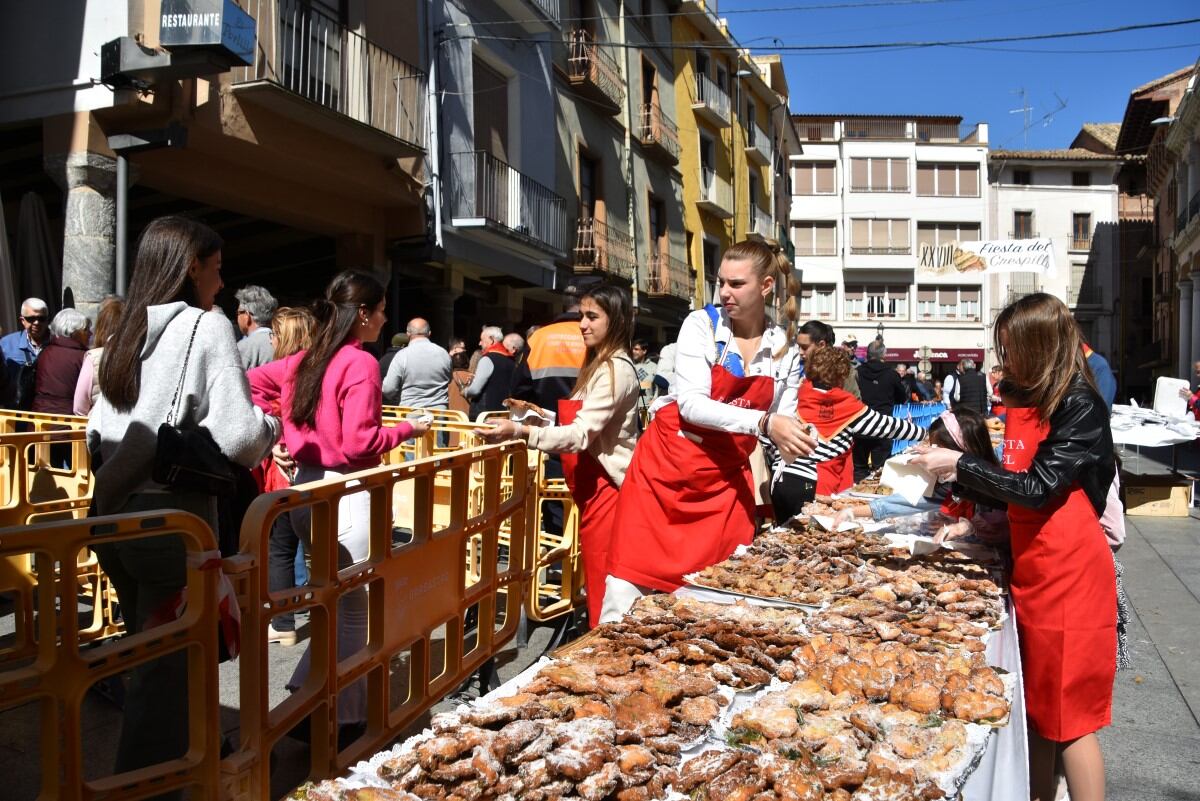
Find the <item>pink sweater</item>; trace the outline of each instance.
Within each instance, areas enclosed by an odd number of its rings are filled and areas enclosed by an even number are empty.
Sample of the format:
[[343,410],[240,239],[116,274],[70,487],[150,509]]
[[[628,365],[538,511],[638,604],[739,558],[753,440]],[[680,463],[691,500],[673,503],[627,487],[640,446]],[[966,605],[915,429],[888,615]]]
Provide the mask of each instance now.
[[290,416],[295,374],[304,352],[251,369],[247,374],[254,403],[268,413],[275,402],[282,409],[283,431],[282,440],[298,463],[342,472],[351,472],[380,465],[381,455],[395,448],[413,433],[412,425],[405,422],[389,429],[381,425],[382,384],[377,361],[363,349],[359,341],[352,338],[335,352],[325,372],[316,414],[316,428],[295,425]]

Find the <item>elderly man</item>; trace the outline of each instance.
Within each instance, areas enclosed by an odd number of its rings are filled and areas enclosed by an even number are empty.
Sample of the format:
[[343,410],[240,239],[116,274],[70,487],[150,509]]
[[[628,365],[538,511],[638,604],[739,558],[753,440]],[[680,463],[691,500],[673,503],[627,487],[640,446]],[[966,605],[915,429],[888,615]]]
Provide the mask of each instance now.
[[415,408],[446,409],[450,403],[448,389],[452,373],[451,361],[448,352],[430,339],[432,329],[424,318],[414,318],[406,325],[407,346],[397,352],[390,362],[383,384],[383,395],[385,403]]
[[510,395],[516,367],[513,357],[514,351],[506,347],[505,336],[499,326],[485,326],[481,331],[479,346],[481,355],[478,361],[470,384],[463,389],[464,396],[470,403],[470,418],[475,419],[484,412],[504,410],[503,401]]
[[0,351],[3,357],[3,386],[0,390],[0,406],[11,409],[30,410],[35,396],[36,363],[43,348],[49,340],[49,310],[44,300],[30,297],[22,303],[20,319],[22,330],[13,332],[0,339]]
[[262,286],[248,285],[234,293],[238,302],[237,317],[237,325],[243,337],[237,344],[243,367],[247,371],[274,360],[274,347],[270,335],[270,323],[277,306],[277,300]]

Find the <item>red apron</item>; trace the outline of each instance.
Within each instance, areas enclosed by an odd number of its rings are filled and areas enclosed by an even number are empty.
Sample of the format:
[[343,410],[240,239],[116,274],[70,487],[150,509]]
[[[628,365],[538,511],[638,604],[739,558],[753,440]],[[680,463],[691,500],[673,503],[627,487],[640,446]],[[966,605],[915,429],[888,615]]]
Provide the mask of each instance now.
[[[1017,615],[1028,721],[1043,738],[1062,743],[1095,732],[1110,723],[1116,652],[1116,593],[1113,561],[1096,513],[1085,492],[1077,484],[1038,510],[1009,504],[1013,566],[1011,592]],[[1007,470],[1027,471],[1049,427],[1038,419],[1036,409],[1007,408],[1004,459]]]
[[[607,573],[630,582],[670,593],[682,585],[682,576],[725,560],[739,544],[750,544],[755,531],[755,496],[749,460],[757,444],[757,437],[691,426],[681,419],[677,404],[670,403],[659,410],[639,441],[620,493]],[[711,371],[711,397],[718,402],[765,412],[774,398],[774,378],[767,376],[738,378],[718,364]]]
[[[598,623],[604,595],[609,546],[618,499],[618,488],[594,456],[586,451],[578,454],[564,453],[560,455],[565,479],[579,512],[580,553],[583,560],[584,578],[587,597],[589,627],[593,627]],[[557,423],[562,426],[571,424],[582,406],[582,400],[562,399],[557,403]]]

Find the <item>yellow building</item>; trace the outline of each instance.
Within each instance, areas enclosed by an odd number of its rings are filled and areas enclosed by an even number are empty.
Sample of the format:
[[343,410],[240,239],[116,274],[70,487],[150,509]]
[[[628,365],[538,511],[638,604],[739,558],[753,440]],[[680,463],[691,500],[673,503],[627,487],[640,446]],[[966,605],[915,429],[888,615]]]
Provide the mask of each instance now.
[[767,59],[754,59],[737,44],[725,21],[717,17],[702,0],[685,0],[674,17],[672,34],[675,45],[703,43],[705,48],[675,47],[676,112],[680,138],[679,170],[682,176],[687,259],[696,276],[695,303],[699,306],[711,300],[713,283],[721,254],[734,242],[751,237],[777,245],[776,200],[784,189],[786,158],[779,157],[787,104],[782,65]]

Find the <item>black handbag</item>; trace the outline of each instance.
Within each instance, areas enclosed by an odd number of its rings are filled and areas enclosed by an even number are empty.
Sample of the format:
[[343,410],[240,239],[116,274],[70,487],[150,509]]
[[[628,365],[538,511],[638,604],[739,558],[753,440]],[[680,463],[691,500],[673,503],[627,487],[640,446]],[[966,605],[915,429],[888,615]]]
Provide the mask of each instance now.
[[179,427],[179,406],[195,336],[203,313],[197,319],[192,331],[180,376],[166,421],[160,425],[157,436],[157,445],[152,470],[152,480],[174,491],[206,494],[220,497],[234,492],[237,485],[229,460],[224,455],[208,430],[201,427],[183,428]]

